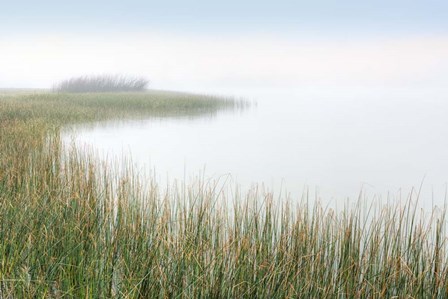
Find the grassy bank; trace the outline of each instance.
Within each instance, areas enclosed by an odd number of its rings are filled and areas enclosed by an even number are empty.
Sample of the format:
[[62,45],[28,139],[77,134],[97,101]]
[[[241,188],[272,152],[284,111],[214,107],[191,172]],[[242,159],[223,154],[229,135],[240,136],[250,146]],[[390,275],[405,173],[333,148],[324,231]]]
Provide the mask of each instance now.
[[445,298],[448,294],[445,211],[434,213],[432,218],[421,221],[412,205],[370,208],[365,203],[355,208],[347,208],[339,213],[306,204],[274,204],[272,196],[253,192],[244,195],[224,194],[212,186],[202,184],[161,190],[153,181],[149,191],[145,192],[133,173],[119,179],[92,160],[74,150],[67,159],[61,159],[60,127],[72,123],[109,119],[213,113],[234,104],[214,98],[159,92],[147,94],[28,94],[0,96],[0,298],[63,297],[88,298],[305,298],[385,298],[395,297]]

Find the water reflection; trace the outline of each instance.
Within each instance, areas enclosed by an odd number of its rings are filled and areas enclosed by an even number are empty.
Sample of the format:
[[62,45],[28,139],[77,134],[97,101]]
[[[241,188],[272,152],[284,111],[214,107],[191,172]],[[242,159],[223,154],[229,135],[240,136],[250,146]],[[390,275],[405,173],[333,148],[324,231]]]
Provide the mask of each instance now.
[[[245,95],[257,99],[258,105],[249,109],[233,111],[221,111],[194,117],[190,116],[103,123],[75,128],[75,144],[93,146],[102,156],[117,157],[129,154],[140,170],[155,171],[158,180],[164,182],[169,179],[189,180],[201,173],[207,178],[218,178],[226,175],[246,189],[256,183],[263,182],[268,189],[287,191],[294,197],[301,197],[304,191],[310,190],[311,198],[343,200],[349,197],[355,200],[362,189],[365,194],[396,197],[409,191],[414,186],[418,187],[424,181],[420,201],[425,205],[444,203],[446,184],[448,177],[448,117],[448,100],[444,93],[425,90],[326,90],[249,92]],[[71,132],[65,132],[65,141],[70,140]]]

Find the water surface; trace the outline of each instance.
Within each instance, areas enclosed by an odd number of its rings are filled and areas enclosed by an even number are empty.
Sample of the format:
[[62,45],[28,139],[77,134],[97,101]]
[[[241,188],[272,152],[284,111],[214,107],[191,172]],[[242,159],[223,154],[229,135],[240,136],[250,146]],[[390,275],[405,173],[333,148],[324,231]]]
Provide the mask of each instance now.
[[[268,189],[290,193],[292,197],[299,198],[307,189],[313,197],[336,200],[356,199],[361,191],[369,196],[396,197],[402,192],[404,198],[412,188],[423,184],[421,201],[426,205],[443,204],[448,180],[448,96],[441,91],[425,89],[352,89],[322,89],[243,91],[233,94],[257,101],[250,109],[220,112],[216,115],[199,117],[157,118],[135,121],[105,122],[92,125],[74,127],[76,145],[93,147],[102,157],[116,157],[131,156],[133,161],[141,171],[154,171],[158,180],[164,182],[168,179],[188,180],[200,175],[206,178],[226,178],[246,189],[257,183],[263,183]],[[66,131],[64,140],[69,141],[74,131]]]

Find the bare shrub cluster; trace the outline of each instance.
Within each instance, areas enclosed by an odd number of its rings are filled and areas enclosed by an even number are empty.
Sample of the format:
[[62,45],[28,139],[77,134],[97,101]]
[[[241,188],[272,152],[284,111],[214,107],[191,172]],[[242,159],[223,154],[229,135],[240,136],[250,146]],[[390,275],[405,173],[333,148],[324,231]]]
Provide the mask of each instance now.
[[141,77],[134,77],[119,75],[98,75],[96,76],[84,76],[71,78],[60,82],[54,85],[53,90],[57,92],[82,93],[85,92],[119,92],[144,91],[150,82],[145,78]]

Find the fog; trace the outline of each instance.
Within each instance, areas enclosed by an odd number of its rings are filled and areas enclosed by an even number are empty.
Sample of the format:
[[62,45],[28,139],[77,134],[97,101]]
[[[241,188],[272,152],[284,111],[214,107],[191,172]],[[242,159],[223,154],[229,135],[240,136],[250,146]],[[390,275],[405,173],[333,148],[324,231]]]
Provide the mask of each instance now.
[[233,92],[239,89],[316,87],[325,88],[333,86],[366,87],[378,86],[385,87],[444,86],[448,78],[448,35],[410,35],[399,38],[383,36],[340,36],[301,34],[287,34],[275,36],[271,34],[219,36],[158,33],[119,33],[113,34],[71,35],[55,34],[3,36],[0,40],[0,88],[22,87],[49,88],[54,82],[74,76],[107,73],[145,76],[150,80],[152,88],[215,92]]
[[309,189],[310,199],[317,195],[325,203],[341,203],[348,198],[355,200],[362,191],[370,200],[376,197],[398,199],[402,193],[403,201],[412,188],[419,188],[422,183],[421,204],[430,210],[432,203],[442,207],[445,201],[448,178],[448,161],[446,155],[448,128],[448,99],[446,91],[420,88],[395,89],[391,88],[345,88],[315,89],[309,88],[284,91],[276,89],[245,91],[244,96],[257,99],[258,105],[247,110],[223,112],[214,117],[153,119],[123,122],[109,122],[85,126],[76,126],[74,131],[68,130],[63,134],[66,144],[71,144],[74,132],[77,146],[95,152],[100,158],[110,161],[119,161],[127,156],[134,162],[137,170],[142,174],[154,171],[158,182],[193,181],[199,175],[208,180],[230,181],[230,187],[237,183],[244,191],[254,185],[263,183],[266,188],[277,193],[288,191],[293,199],[299,198]]
[[[162,177],[181,178],[187,168],[192,177],[207,168],[207,175],[218,177],[230,173],[236,182],[246,185],[264,182],[278,190],[281,184],[298,196],[306,185],[323,190],[328,198],[353,198],[364,188],[375,194],[385,194],[419,185],[426,176],[426,200],[430,203],[435,189],[441,204],[445,197],[448,163],[444,155],[446,130],[448,63],[448,35],[359,36],[296,34],[219,35],[191,34],[147,33],[126,33],[95,35],[21,35],[5,37],[0,40],[0,88],[50,88],[55,82],[74,76],[100,74],[127,74],[149,78],[151,88],[228,95],[258,101],[258,106],[244,114],[228,114],[205,120],[169,120],[165,122],[151,121],[140,123],[101,125],[95,128],[77,128],[78,142],[121,156],[123,148],[141,165],[149,163]],[[184,137],[183,146],[178,146]],[[70,141],[70,133],[65,138]]]

